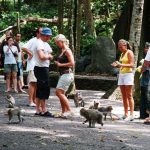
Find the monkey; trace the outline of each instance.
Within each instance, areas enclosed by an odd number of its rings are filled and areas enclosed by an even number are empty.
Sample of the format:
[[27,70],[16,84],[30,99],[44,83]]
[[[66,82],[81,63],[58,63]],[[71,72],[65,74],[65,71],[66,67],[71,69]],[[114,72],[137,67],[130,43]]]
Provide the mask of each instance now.
[[84,108],[83,107],[80,111],[80,115],[84,117],[86,120],[82,123],[85,124],[87,122],[89,122],[89,127],[91,128],[95,128],[95,123],[101,124],[102,127],[103,125],[103,114],[97,110],[93,109],[87,109],[87,110]]
[[16,116],[14,115],[18,116],[19,123],[23,122],[24,120],[23,115],[22,117],[23,110],[21,108],[17,107],[15,108],[11,108],[8,110],[9,122],[10,124],[12,121],[13,116]]
[[15,106],[15,100],[13,96],[9,94],[6,96],[6,99],[8,102],[9,103],[8,108],[14,108]]
[[111,111],[113,110],[112,106],[109,106],[105,107],[99,107],[98,110],[99,112],[103,113],[104,117],[105,122],[106,120],[106,116],[109,114],[111,118],[111,120],[113,120]]
[[91,109],[98,109],[99,103],[99,102],[94,101],[94,105],[92,105],[88,108]]
[[85,103],[82,97],[82,93],[81,92],[77,92],[74,96],[74,102],[76,107],[84,107],[85,105]]

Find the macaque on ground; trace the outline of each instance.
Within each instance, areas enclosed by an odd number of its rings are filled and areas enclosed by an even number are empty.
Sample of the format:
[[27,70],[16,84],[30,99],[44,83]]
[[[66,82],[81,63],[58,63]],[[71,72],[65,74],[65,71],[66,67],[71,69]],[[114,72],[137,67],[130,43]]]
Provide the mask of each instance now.
[[74,100],[76,107],[84,107],[85,105],[85,103],[83,99],[82,94],[81,92],[77,92],[74,97]]
[[98,109],[99,103],[99,102],[94,101],[94,104],[89,107],[89,109]]
[[9,122],[10,124],[12,122],[12,118],[15,116],[17,116],[20,124],[22,122],[24,121],[23,115],[22,117],[23,111],[21,108],[17,107],[15,108],[11,108],[8,110]]
[[6,96],[6,99],[8,102],[9,103],[8,108],[14,108],[15,106],[15,100],[13,96],[9,94]]
[[89,122],[89,127],[91,128],[95,128],[95,124],[97,123],[102,125],[100,126],[103,126],[103,114],[97,110],[93,109],[88,109],[82,108],[80,111],[80,115],[84,117],[86,119],[83,123],[83,124],[87,122]]

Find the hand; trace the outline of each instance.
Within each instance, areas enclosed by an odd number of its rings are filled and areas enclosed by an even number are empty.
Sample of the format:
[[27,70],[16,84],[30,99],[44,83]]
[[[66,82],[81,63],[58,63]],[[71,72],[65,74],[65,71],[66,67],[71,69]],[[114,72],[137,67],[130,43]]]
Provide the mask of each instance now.
[[142,65],[141,72],[142,73],[146,71],[146,70]]
[[57,62],[59,61],[54,61],[54,62],[59,68],[61,65],[61,63]]
[[51,60],[53,59],[53,57],[50,53],[48,56],[49,56],[48,59]]
[[119,61],[115,61],[116,65],[116,67],[120,68],[122,66],[120,62]]
[[117,67],[117,65],[116,61],[112,63],[111,66],[113,67]]
[[28,55],[28,60],[31,60],[33,56],[33,54],[31,53],[29,54]]

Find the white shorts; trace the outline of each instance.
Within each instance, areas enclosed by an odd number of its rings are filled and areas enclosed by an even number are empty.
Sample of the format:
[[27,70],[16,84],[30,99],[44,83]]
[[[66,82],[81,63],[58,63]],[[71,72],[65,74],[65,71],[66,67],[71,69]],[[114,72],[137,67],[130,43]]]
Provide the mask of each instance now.
[[68,89],[70,85],[74,80],[74,76],[73,73],[67,73],[69,74],[64,74],[60,76],[58,83],[56,88],[59,89],[61,89],[66,92]]
[[126,73],[122,74],[120,73],[118,77],[118,85],[134,85],[134,73]]
[[34,74],[34,71],[33,70],[28,72],[28,77],[27,78],[28,84],[31,82],[37,82],[37,80]]

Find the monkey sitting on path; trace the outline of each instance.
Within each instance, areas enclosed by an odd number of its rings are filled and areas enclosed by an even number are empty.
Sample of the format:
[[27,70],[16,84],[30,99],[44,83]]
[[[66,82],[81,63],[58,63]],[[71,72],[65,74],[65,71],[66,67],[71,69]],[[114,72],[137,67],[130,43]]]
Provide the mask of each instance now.
[[82,94],[81,92],[77,92],[74,96],[74,100],[76,107],[84,107],[85,105],[85,103],[83,99]]
[[95,128],[95,123],[101,124],[102,127],[103,125],[103,114],[99,112],[99,111],[94,109],[90,109],[86,110],[87,109],[83,108],[80,110],[80,115],[84,117],[86,119],[83,123],[83,124],[87,122],[89,122],[89,127],[91,128]]
[[105,122],[106,120],[107,115],[110,115],[111,119],[112,120],[113,120],[111,111],[113,110],[112,106],[107,106],[109,107],[99,107],[98,110],[99,112],[103,113]]
[[14,108],[15,106],[15,100],[13,96],[9,94],[6,96],[6,99],[8,102],[9,103],[8,108]]
[[20,124],[22,121],[23,123],[24,119],[22,115],[23,111],[21,108],[17,107],[15,108],[11,108],[8,110],[9,122],[10,124],[12,121],[13,116],[17,116]]
[[98,109],[99,103],[99,102],[94,101],[94,105],[92,105],[88,108],[91,109]]

